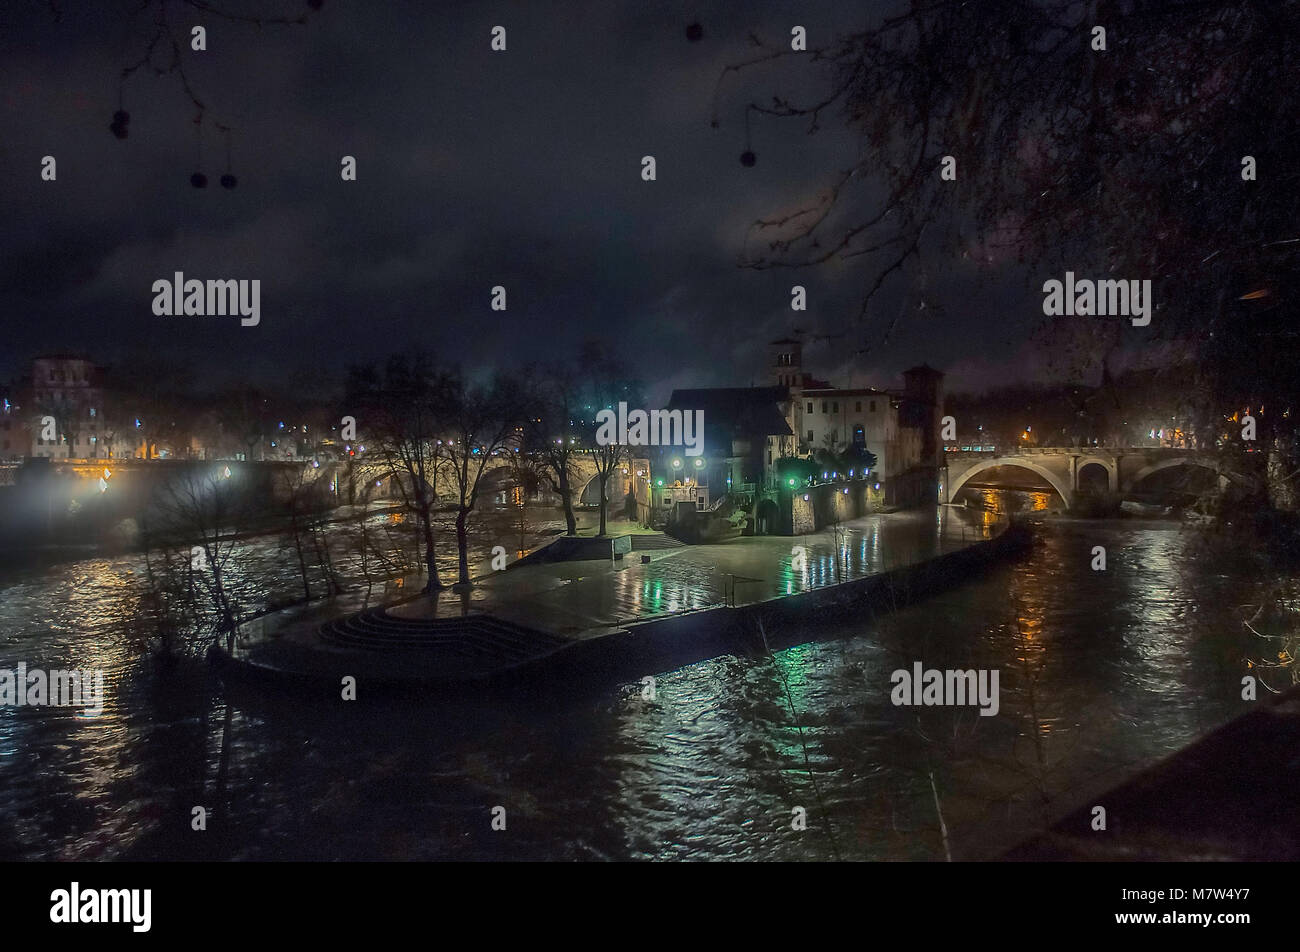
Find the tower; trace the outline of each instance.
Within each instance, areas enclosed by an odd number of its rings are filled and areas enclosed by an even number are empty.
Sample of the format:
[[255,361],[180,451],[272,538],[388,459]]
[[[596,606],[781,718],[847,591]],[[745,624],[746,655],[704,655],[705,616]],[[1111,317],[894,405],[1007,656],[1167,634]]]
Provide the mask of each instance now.
[[900,425],[920,428],[922,432],[922,461],[927,465],[938,465],[940,461],[939,437],[943,403],[943,373],[924,364],[907,369],[903,374],[904,388],[900,417]]
[[802,343],[792,339],[782,339],[769,343],[769,363],[774,385],[798,388],[802,381]]

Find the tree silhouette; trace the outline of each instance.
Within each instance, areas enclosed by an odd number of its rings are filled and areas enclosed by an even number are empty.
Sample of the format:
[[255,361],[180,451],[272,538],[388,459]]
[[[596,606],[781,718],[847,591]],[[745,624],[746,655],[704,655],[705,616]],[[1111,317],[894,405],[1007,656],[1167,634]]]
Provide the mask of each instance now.
[[[124,14],[133,32],[133,43],[129,57],[120,70],[118,81],[118,107],[109,128],[118,139],[128,139],[131,114],[126,107],[126,85],[137,73],[144,71],[159,77],[174,77],[195,109],[194,124],[201,143],[204,123],[208,121],[225,137],[227,170],[221,177],[222,187],[235,188],[238,179],[231,173],[231,124],[208,118],[209,105],[200,96],[186,71],[186,57],[191,52],[190,37],[185,34],[188,24],[178,24],[176,17],[169,14],[169,0],[142,0]],[[243,13],[228,9],[224,4],[197,0],[180,0],[180,5],[208,17],[259,28],[272,25],[302,25],[307,23],[309,15]],[[47,2],[56,23],[63,20],[63,9],[53,0]],[[196,187],[206,187],[207,177],[200,171],[194,171],[190,182]],[[307,6],[314,10],[322,9],[321,0],[308,0]],[[276,5],[288,8],[288,1]]]
[[[858,134],[862,145],[850,167],[818,172],[807,185],[813,195],[798,207],[755,221],[741,263],[750,268],[802,267],[838,259],[861,259],[863,290],[856,331],[868,340],[889,340],[899,316],[874,326],[867,309],[885,282],[954,256],[988,267],[1023,262],[1031,285],[1069,269],[1086,276],[1152,280],[1156,307],[1150,330],[1136,337],[1127,317],[1043,319],[1059,360],[1094,367],[1118,345],[1151,337],[1180,344],[1201,368],[1198,383],[1203,418],[1220,420],[1236,406],[1272,407],[1260,421],[1261,442],[1292,439],[1300,385],[1293,371],[1300,347],[1294,324],[1300,232],[1300,169],[1294,161],[1298,129],[1294,63],[1300,51],[1300,1],[1246,0],[1231,5],[1192,0],[980,0],[912,0],[902,12],[804,53],[778,48],[753,37],[757,55],[723,70],[718,91],[738,75],[790,61],[813,73],[821,91],[804,103],[780,95],[745,106],[747,125],[750,114],[805,123],[810,134],[832,122]],[[956,159],[956,180],[940,176],[945,155]]]

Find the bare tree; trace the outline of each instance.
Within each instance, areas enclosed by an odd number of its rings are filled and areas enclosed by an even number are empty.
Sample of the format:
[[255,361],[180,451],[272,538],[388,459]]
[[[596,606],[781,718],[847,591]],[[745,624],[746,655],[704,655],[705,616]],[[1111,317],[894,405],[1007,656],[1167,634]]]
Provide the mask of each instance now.
[[405,510],[416,517],[423,545],[424,564],[427,574],[426,591],[433,592],[443,587],[437,569],[434,516],[438,500],[439,442],[445,433],[453,406],[454,377],[434,367],[427,353],[393,356],[381,377],[371,368],[354,368],[349,375],[345,405],[353,411],[359,429],[399,489]]
[[458,585],[470,585],[468,561],[468,524],[477,502],[481,479],[488,466],[496,457],[514,453],[520,447],[526,403],[521,388],[510,378],[498,376],[488,384],[473,384],[457,374],[453,377],[451,409],[444,429],[449,438],[438,447],[444,470],[457,497],[456,531],[458,555]]
[[601,444],[596,438],[598,428],[595,423],[595,416],[602,410],[617,410],[618,402],[627,402],[630,408],[641,404],[639,387],[630,378],[626,367],[617,355],[604,342],[588,341],[581,348],[578,361],[584,384],[584,399],[582,427],[586,449],[594,463],[599,487],[599,536],[607,535],[608,485],[610,478],[626,458],[626,447],[614,442]]
[[209,466],[185,465],[160,484],[150,508],[152,516],[141,530],[152,543],[190,555],[191,581],[196,598],[208,607],[197,616],[211,622],[219,636],[225,634],[228,648],[233,647],[235,630],[240,620],[240,607],[230,579],[231,560],[237,548],[237,533],[247,516],[244,493],[233,483],[230,468]]
[[529,450],[538,462],[539,468],[560,498],[566,522],[566,534],[572,536],[578,534],[573,502],[577,462],[580,456],[575,421],[580,413],[580,388],[578,372],[573,367],[557,363],[540,375],[528,375],[541,381],[535,396],[536,416],[530,418],[527,429]]
[[281,468],[276,474],[283,492],[285,512],[289,520],[288,540],[293,547],[303,588],[304,600],[310,601],[313,596],[308,560],[308,553],[313,557],[311,566],[324,584],[327,596],[333,596],[341,590],[339,574],[334,563],[328,540],[328,518],[331,510],[327,499],[321,490],[323,479],[318,470],[308,465],[295,465]]
[[[1170,376],[1171,386],[1196,385],[1201,429],[1219,433],[1224,414],[1252,406],[1260,418],[1260,443],[1286,455],[1285,473],[1297,470],[1295,438],[1300,340],[1293,318],[1299,287],[1300,168],[1292,159],[1300,139],[1294,66],[1300,50],[1300,1],[1260,0],[1221,4],[1189,0],[912,0],[872,25],[801,53],[754,38],[755,55],[723,70],[715,100],[715,125],[735,78],[757,84],[759,71],[789,66],[800,75],[781,75],[777,87],[810,81],[818,90],[802,101],[780,93],[744,106],[745,119],[788,120],[815,132],[830,122],[845,127],[863,143],[852,162],[801,183],[810,198],[754,222],[741,263],[752,268],[803,267],[839,258],[860,263],[863,284],[858,329],[865,348],[889,338],[907,307],[879,322],[867,309],[889,278],[906,277],[921,285],[933,267],[964,259],[993,274],[1029,261],[1024,275],[1036,291],[1045,269],[1151,281],[1157,306],[1149,330],[1135,336],[1125,316],[1043,319],[1057,360],[1095,370],[1116,346],[1156,339],[1195,358],[1199,381]],[[747,141],[744,165],[759,161]],[[924,294],[910,312],[923,317]]]
[[269,397],[259,389],[250,387],[241,387],[224,395],[219,403],[220,408],[218,417],[223,430],[235,443],[247,461],[263,459],[265,438],[270,429]]

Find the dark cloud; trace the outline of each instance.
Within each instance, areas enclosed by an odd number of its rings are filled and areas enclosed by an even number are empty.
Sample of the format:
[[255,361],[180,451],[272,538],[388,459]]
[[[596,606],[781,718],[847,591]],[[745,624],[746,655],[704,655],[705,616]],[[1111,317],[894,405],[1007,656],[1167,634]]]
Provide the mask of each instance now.
[[[187,358],[205,378],[274,383],[291,367],[315,366],[327,373],[416,344],[472,366],[554,359],[593,335],[617,340],[648,384],[737,384],[762,379],[766,341],[799,327],[849,336],[808,350],[826,375],[858,371],[857,384],[892,385],[895,372],[920,360],[1005,380],[1005,359],[1028,339],[1023,315],[1037,305],[1015,282],[996,281],[975,310],[971,291],[997,270],[944,259],[928,260],[924,288],[913,274],[887,287],[861,328],[854,322],[870,273],[864,261],[799,272],[746,270],[736,266],[749,221],[811,195],[855,148],[854,136],[831,123],[815,137],[796,124],[756,120],[746,141],[743,103],[813,85],[806,71],[757,70],[722,88],[719,129],[709,123],[722,67],[746,58],[749,30],[779,41],[799,22],[813,35],[862,23],[862,11],[833,3],[665,4],[602,3],[452,4],[328,3],[303,26],[249,26],[184,11],[178,36],[200,21],[208,28],[208,52],[184,54],[187,73],[210,118],[232,126],[230,158],[240,186],[228,192],[216,182],[227,163],[226,141],[208,122],[197,137],[193,109],[177,77],[138,73],[124,86],[131,136],[120,142],[106,128],[118,103],[117,71],[141,53],[150,21],[113,13],[136,4],[69,5],[59,23],[38,3],[11,19],[0,46],[0,118],[9,132],[0,167],[11,201],[0,243],[0,303],[7,327],[0,376],[14,375],[38,351],[82,349],[102,358],[148,346]],[[179,270],[191,276],[262,279],[262,324],[249,330],[222,318],[154,318],[151,281]],[[794,282],[809,287],[810,311],[796,316],[787,305]],[[40,183],[37,172],[44,153],[59,160],[58,183]],[[489,29],[499,23],[508,27],[508,53],[489,51]],[[347,153],[359,160],[358,182],[340,182],[339,159]],[[510,307],[503,315],[489,310],[489,289],[506,285]],[[657,157],[658,182],[640,181],[640,157]],[[701,43],[687,43],[683,27],[698,18],[706,29]],[[188,176],[201,166],[210,187],[193,190]],[[751,170],[736,159],[749,146],[760,156]],[[253,4],[297,15],[305,4]],[[907,317],[885,343],[882,332],[901,311]]]

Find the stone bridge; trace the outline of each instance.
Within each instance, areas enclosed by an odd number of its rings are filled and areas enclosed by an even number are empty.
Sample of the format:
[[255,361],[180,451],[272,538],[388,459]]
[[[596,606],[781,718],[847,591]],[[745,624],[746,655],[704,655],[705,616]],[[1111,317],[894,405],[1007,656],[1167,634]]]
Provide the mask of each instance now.
[[[26,475],[32,478],[58,477],[69,493],[98,494],[102,488],[110,487],[114,496],[139,495],[142,500],[156,487],[183,473],[229,478],[255,496],[283,500],[291,492],[305,489],[338,503],[363,503],[402,499],[401,490],[393,477],[379,459],[362,455],[350,460],[292,460],[265,461],[205,460],[68,459],[41,461]],[[570,474],[574,505],[596,506],[599,502],[599,481],[593,455],[579,451],[571,457]],[[487,504],[500,493],[510,493],[517,481],[511,459],[503,454],[488,460],[480,485],[479,499]],[[606,493],[615,498],[621,496],[623,481],[638,488],[638,499],[648,504],[648,460],[634,460],[632,472],[646,474],[639,478],[621,471],[630,467],[625,461],[612,472]],[[450,462],[443,460],[438,465],[437,489],[442,503],[455,502],[455,483],[449,470]],[[0,488],[13,487],[24,479],[22,462],[0,462]],[[543,489],[550,489],[549,479],[542,478]]]
[[1229,482],[1250,483],[1256,479],[1247,466],[1225,468],[1224,460],[1204,451],[1150,447],[1121,448],[1115,447],[1021,447],[1011,452],[949,452],[944,454],[946,467],[941,494],[942,501],[951,502],[966,484],[981,473],[999,466],[1014,466],[1030,471],[1044,479],[1061,497],[1067,509],[1072,506],[1081,489],[1081,478],[1089,467],[1099,467],[1093,473],[1099,477],[1104,470],[1107,489],[1114,494],[1132,492],[1148,477],[1159,471],[1178,466],[1198,466],[1218,473],[1221,487]]
[[[599,478],[594,454],[580,449],[570,457],[570,485],[575,505],[599,505]],[[512,459],[503,452],[489,460],[484,469],[479,489],[479,499],[490,499],[495,493],[511,491],[517,483]],[[618,498],[621,481],[648,486],[650,465],[646,459],[635,459],[630,462],[624,459],[611,473],[606,494]],[[440,498],[447,502],[456,492],[450,461],[443,460],[438,463],[437,487]],[[366,496],[393,495],[397,488],[387,485],[390,479],[385,479],[379,488],[369,482],[363,487]],[[376,462],[359,457],[357,461],[358,468],[364,466],[374,473]],[[552,487],[549,470],[542,470],[542,487],[548,490]],[[634,479],[633,472],[640,474],[640,479]],[[647,492],[643,486],[641,495]]]

